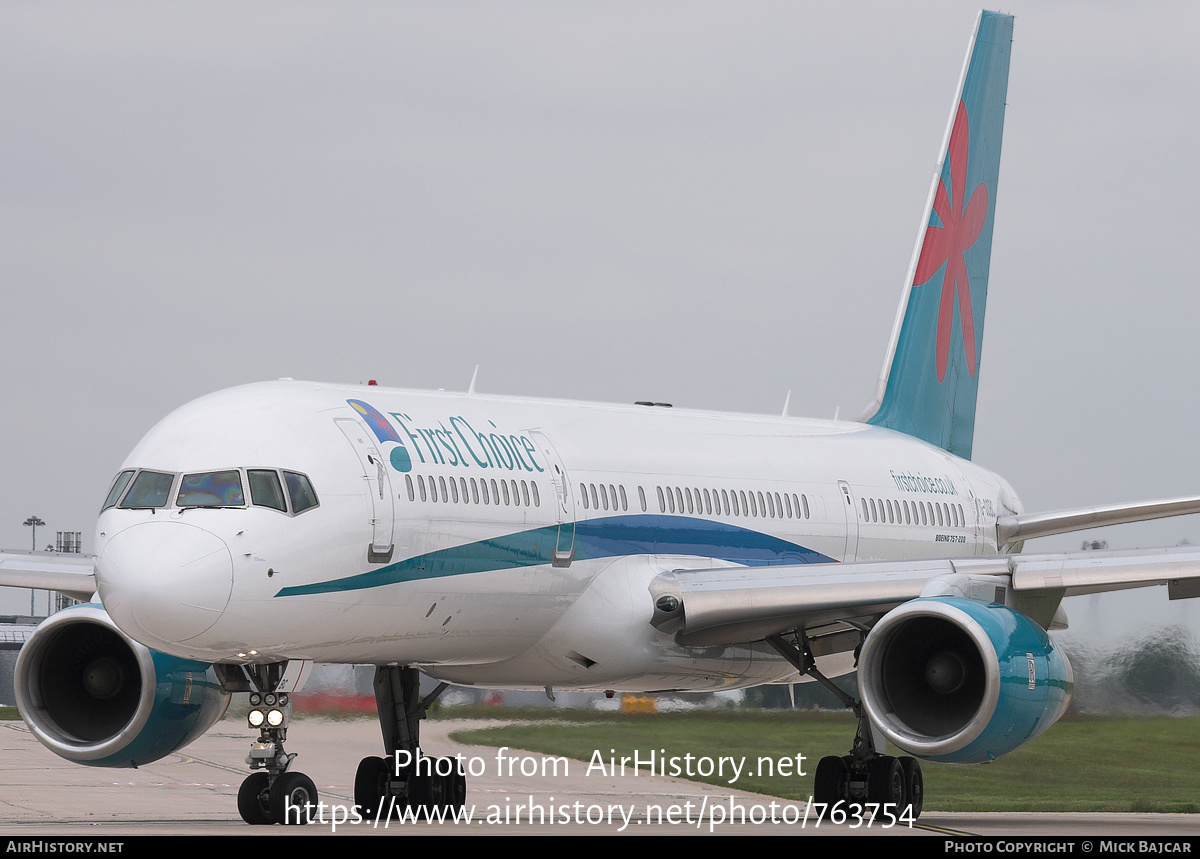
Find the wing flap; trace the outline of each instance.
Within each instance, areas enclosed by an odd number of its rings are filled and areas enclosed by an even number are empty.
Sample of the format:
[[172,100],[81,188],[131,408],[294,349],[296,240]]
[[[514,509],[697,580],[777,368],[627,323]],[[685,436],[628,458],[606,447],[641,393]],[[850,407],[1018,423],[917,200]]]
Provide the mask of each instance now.
[[663,595],[674,596],[683,609],[672,616],[657,610],[652,623],[662,631],[674,633],[680,644],[696,646],[757,640],[797,628],[848,620],[869,624],[876,617],[906,601],[918,597],[928,580],[956,572],[950,560],[793,565],[747,568],[743,567],[675,571],[659,575],[650,589],[657,605]]
[[1135,587],[1177,583],[1172,587],[1182,596],[1188,596],[1182,582],[1200,578],[1200,549],[1188,546],[1153,551],[1089,552],[1059,555],[1010,556],[1013,589],[1021,591],[1063,588],[1065,595],[1079,595]]
[[1053,615],[1061,596],[1167,584],[1172,599],[1200,596],[1200,548],[1190,546],[1148,551],[1083,552],[1066,554],[1008,555],[951,559],[716,568],[664,572],[655,578],[649,589],[656,608],[651,623],[687,647],[759,641],[769,635],[839,623],[864,630],[891,609],[917,597],[945,593],[945,584],[926,590],[935,579],[987,583],[978,593],[996,593],[1001,600],[1005,584],[1021,594],[1024,602],[1043,593],[1054,598],[1043,621]]

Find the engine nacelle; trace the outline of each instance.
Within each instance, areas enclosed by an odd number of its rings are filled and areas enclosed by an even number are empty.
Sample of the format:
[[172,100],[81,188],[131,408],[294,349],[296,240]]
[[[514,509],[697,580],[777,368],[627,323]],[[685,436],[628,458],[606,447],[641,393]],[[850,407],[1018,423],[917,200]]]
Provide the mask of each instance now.
[[162,655],[131,640],[116,627],[101,606],[89,604],[63,610],[42,623],[22,648],[15,669],[15,693],[21,714],[35,736],[53,752],[76,763],[95,766],[125,767],[148,764],[190,743],[210,728],[224,713],[230,699],[209,664]]
[[875,625],[862,646],[858,672],[861,697],[869,716],[893,744],[915,756],[941,762],[976,763],[989,761],[1013,750],[1045,731],[1066,711],[1073,687],[1073,672],[1063,652],[1035,622],[1006,606],[956,597],[935,597],[912,600],[888,613]]

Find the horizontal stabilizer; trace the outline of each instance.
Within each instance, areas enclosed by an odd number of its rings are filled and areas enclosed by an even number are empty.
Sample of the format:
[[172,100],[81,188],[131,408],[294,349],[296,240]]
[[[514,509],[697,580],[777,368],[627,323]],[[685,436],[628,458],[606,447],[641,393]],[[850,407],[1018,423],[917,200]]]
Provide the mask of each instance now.
[[1002,517],[997,520],[997,546],[1008,546],[1025,540],[1099,527],[1189,514],[1200,513],[1200,495],[1165,500],[1082,508]]

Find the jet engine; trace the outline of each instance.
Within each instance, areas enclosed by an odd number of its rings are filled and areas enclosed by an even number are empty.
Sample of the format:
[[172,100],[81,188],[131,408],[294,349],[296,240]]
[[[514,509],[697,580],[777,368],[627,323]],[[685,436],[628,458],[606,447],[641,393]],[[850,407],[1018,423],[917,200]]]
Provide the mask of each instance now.
[[230,700],[209,664],[172,657],[150,650],[123,635],[100,605],[86,604],[60,611],[41,624],[23,647],[16,663],[15,690],[19,711],[35,736],[53,752],[75,763],[95,766],[134,767],[155,761],[195,740],[221,718]]
[[913,755],[935,761],[958,763],[983,763],[1010,752],[1043,732],[1063,714],[1070,700],[1074,679],[1066,656],[1039,625],[1009,607],[957,597],[933,597],[913,600],[892,610],[876,624],[864,642],[859,661],[860,693],[869,717],[895,745]]

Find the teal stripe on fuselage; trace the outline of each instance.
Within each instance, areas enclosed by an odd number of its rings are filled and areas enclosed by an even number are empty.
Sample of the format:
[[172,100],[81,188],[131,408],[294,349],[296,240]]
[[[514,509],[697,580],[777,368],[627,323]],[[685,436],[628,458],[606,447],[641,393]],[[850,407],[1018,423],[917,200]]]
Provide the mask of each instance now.
[[[668,554],[715,558],[744,566],[830,562],[834,559],[799,545],[749,529],[701,519],[658,515],[631,515],[576,522],[575,557],[580,560],[648,554]],[[457,546],[409,558],[372,571],[325,582],[284,588],[275,595],[281,597],[352,591],[426,579],[551,564],[559,526],[548,526]]]

